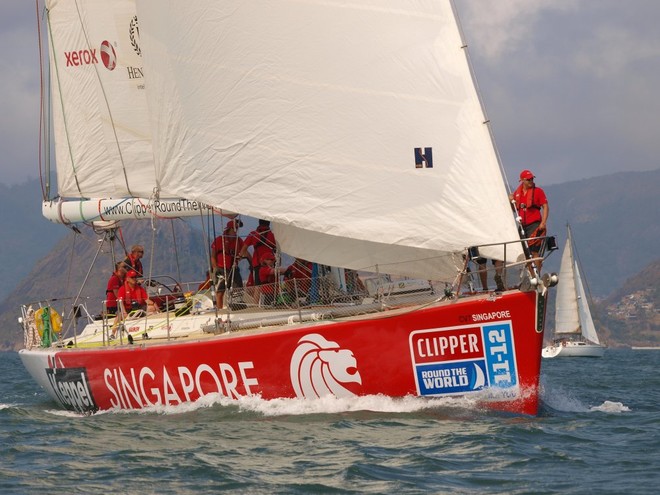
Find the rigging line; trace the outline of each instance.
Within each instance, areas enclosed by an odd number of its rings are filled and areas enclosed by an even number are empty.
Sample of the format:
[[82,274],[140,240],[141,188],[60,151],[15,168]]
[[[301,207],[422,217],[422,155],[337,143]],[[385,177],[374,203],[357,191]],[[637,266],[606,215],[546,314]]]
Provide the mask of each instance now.
[[[213,262],[215,262],[210,259],[215,256],[215,255],[211,249],[209,243],[209,251],[210,249],[209,263],[211,263],[211,270],[210,274],[212,281],[212,294],[216,300],[214,306],[215,313],[214,322],[216,331],[219,330],[219,313],[220,309],[221,309],[217,303],[217,296],[216,275],[216,271],[213,267]],[[212,238],[215,240],[216,236],[215,219],[215,208],[210,212],[209,227],[209,233],[212,227],[213,234]]]
[[111,257],[112,263],[112,272],[114,273],[117,261],[116,257],[115,244],[115,239],[117,238],[116,233],[118,229],[119,228],[115,228],[114,230],[113,228],[112,234],[110,238]]
[[50,13],[49,9],[46,9],[47,15],[47,21],[51,47],[53,54],[53,60],[55,67],[55,73],[58,86],[58,91],[61,110],[62,108],[62,118],[67,144],[68,151],[74,178],[78,192],[82,194],[75,163],[72,146],[69,135],[67,117],[62,92],[61,80],[60,80],[58,59],[56,55],[57,51],[55,49],[55,41],[53,36],[52,27],[50,20]]
[[174,250],[175,260],[177,271],[177,278],[180,283],[182,279],[180,267],[180,263],[178,253],[178,249],[175,229],[174,226],[174,220],[170,220],[170,223],[172,234]]
[[120,226],[117,230],[118,234],[118,238],[120,245],[122,248],[124,252],[124,258],[128,257],[128,252],[126,248],[126,244],[124,239],[123,236],[123,230]]
[[[53,109],[51,104],[44,102],[47,114],[45,121],[43,144],[45,151],[44,166],[46,174],[45,180],[46,182],[46,188],[47,198],[51,198],[51,182],[52,178],[51,171],[53,160],[51,153],[51,137],[50,139],[53,123]],[[45,86],[47,88],[52,88],[52,82],[51,73],[50,69],[47,73],[47,82]],[[48,100],[50,103],[50,95]]]
[[206,214],[207,216],[207,224],[205,227],[204,220],[204,213],[201,208],[199,212],[200,216],[200,220],[202,235],[204,246],[207,256],[207,269],[210,277],[212,273],[211,255],[210,250],[209,227],[208,225],[210,216],[212,213],[212,211],[207,210]]
[[[87,283],[98,258],[103,248],[104,243],[107,241],[108,231],[106,231],[103,238],[99,244],[98,248],[95,255],[82,283],[78,293],[74,299],[72,304],[72,308],[76,306],[81,298],[82,293]],[[74,334],[74,343],[77,344],[77,336],[75,331]]]
[[[102,79],[100,76],[97,64],[92,64],[103,96],[103,101],[105,102],[115,142],[121,165],[127,191],[130,196],[134,196],[132,192],[129,184],[126,166],[117,134],[113,115]],[[90,40],[81,15],[80,8],[78,0],[75,3],[79,19],[81,28],[85,38],[88,48],[92,49]]]
[[[151,227],[152,233],[151,240],[151,244],[149,264],[149,275],[148,279],[150,280],[152,279],[153,271],[154,252],[157,230],[155,224],[155,220],[152,216]],[[143,276],[146,274],[142,274]]]
[[44,184],[44,175],[42,169],[43,159],[42,152],[43,154],[44,145],[43,141],[46,135],[45,129],[44,112],[45,101],[44,88],[44,65],[43,54],[42,33],[42,29],[39,12],[39,0],[35,0],[37,22],[39,58],[40,78],[40,98],[39,121],[38,152],[38,163],[40,183],[42,192],[42,199],[46,200],[48,196],[49,192],[47,188]]
[[78,234],[72,230],[73,234],[73,240],[71,248],[70,258],[65,287],[64,294],[68,294],[69,289],[71,281],[72,272],[76,241]]

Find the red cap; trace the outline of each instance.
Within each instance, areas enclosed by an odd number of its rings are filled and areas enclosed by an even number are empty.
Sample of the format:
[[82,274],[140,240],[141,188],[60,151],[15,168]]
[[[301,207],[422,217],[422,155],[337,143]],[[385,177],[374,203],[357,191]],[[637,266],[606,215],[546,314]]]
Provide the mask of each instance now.
[[264,254],[261,256],[262,261],[269,260],[275,260],[275,255],[270,251],[269,251]]
[[228,222],[225,228],[225,231],[232,230],[237,230],[237,226],[242,228],[243,224],[240,219],[236,219]]
[[529,170],[523,170],[520,174],[520,180],[527,179],[532,180],[534,177],[533,173]]
[[138,277],[138,273],[134,270],[131,270],[127,272],[126,277],[129,278],[136,278]]

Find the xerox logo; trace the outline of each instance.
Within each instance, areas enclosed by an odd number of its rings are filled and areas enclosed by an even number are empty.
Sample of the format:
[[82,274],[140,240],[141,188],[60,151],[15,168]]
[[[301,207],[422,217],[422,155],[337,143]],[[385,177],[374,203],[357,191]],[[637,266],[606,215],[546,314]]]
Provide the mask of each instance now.
[[[99,63],[97,51],[96,49],[91,48],[81,50],[64,52],[67,67],[77,67],[86,65],[97,64]],[[117,63],[117,58],[113,45],[108,41],[103,41],[101,44],[99,52],[100,52],[101,60],[106,68],[109,70],[114,70]]]
[[102,42],[100,50],[103,63],[108,70],[114,70],[117,62],[116,58],[116,54],[114,49],[108,41]]
[[95,49],[86,49],[82,50],[67,52],[64,53],[66,58],[66,67],[74,66],[78,66],[87,65],[98,63],[98,61]]

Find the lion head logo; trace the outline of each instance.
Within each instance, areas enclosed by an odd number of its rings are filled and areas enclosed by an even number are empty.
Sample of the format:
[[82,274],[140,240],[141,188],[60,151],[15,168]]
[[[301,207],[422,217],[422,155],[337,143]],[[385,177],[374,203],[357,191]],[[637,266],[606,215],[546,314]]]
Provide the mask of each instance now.
[[328,341],[319,334],[310,334],[301,338],[291,360],[290,369],[291,381],[298,398],[318,398],[328,395],[334,395],[340,398],[351,397],[355,395],[341,384],[351,382],[361,384],[361,378],[357,368],[357,362],[352,352],[347,349],[341,349],[337,343]]

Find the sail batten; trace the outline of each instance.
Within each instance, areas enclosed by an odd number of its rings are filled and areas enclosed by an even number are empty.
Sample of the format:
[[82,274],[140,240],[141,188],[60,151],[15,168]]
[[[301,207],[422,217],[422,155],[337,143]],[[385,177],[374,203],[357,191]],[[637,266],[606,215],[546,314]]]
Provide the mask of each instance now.
[[[271,220],[283,250],[297,256],[347,268],[359,264],[358,259],[395,265],[397,260],[451,257],[470,246],[518,239],[496,153],[474,85],[450,2],[367,2],[356,5],[345,2],[225,2],[137,0],[143,34],[145,72],[159,185],[164,196],[191,198],[216,207]],[[376,256],[367,252],[381,245],[395,246],[389,255]],[[425,271],[426,276],[455,273],[456,268]],[[509,261],[522,253],[519,246],[509,247]],[[501,257],[501,250],[489,249],[483,255]],[[332,252],[326,248],[329,243],[338,248]]]

